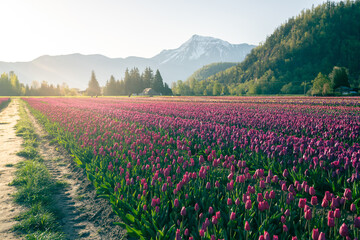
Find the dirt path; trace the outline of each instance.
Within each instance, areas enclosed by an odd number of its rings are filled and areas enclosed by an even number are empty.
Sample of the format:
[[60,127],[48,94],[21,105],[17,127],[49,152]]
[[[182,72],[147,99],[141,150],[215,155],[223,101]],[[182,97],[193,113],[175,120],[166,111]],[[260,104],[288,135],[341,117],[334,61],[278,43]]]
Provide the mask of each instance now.
[[75,166],[75,164],[67,152],[61,146],[50,144],[51,138],[43,128],[36,120],[31,113],[27,110],[28,113],[37,133],[40,137],[40,143],[39,148],[45,164],[55,179],[67,182],[68,184],[66,191],[55,196],[57,208],[61,211],[63,230],[67,236],[71,239],[125,239],[125,230],[116,225],[112,223],[119,220],[112,212],[110,205],[105,199],[97,199],[95,191],[91,184],[87,179],[83,171]]
[[19,105],[18,99],[13,99],[8,106],[4,110],[0,112],[0,239],[12,240],[13,239],[19,239],[10,230],[16,222],[14,219],[21,211],[21,207],[14,203],[11,196],[16,190],[16,188],[8,185],[13,180],[15,171],[16,171],[15,164],[24,159],[20,158],[15,153],[21,150],[22,138],[16,136],[14,127],[19,119],[18,111]]

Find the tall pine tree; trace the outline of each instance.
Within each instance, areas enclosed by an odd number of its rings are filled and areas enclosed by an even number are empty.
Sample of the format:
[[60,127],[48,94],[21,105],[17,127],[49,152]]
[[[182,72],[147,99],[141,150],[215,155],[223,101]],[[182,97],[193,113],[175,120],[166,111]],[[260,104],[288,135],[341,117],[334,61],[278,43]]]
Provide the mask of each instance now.
[[94,71],[92,71],[91,79],[90,80],[88,84],[88,87],[86,91],[88,96],[99,96],[101,94],[101,90],[98,82],[95,75]]
[[154,80],[152,88],[157,92],[163,94],[164,89],[163,80],[159,71],[158,69],[155,74]]

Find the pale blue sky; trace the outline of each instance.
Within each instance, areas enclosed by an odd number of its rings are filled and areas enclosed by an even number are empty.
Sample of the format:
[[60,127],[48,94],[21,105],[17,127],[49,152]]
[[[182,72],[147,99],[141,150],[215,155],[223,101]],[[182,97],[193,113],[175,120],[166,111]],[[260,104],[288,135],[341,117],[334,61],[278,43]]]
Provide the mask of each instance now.
[[2,33],[0,44],[0,61],[29,61],[42,55],[57,55],[73,53],[92,54],[102,54],[112,58],[132,56],[152,57],[164,49],[173,49],[178,47],[194,34],[216,37],[232,43],[243,43],[258,44],[266,39],[276,28],[290,17],[297,15],[304,9],[321,4],[324,0],[176,0],[67,0],[0,0],[0,28]]

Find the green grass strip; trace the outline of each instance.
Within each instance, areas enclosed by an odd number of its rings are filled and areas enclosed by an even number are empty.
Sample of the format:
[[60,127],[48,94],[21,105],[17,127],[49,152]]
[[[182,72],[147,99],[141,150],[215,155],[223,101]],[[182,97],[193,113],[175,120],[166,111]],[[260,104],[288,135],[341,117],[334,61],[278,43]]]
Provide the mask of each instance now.
[[35,131],[30,119],[25,110],[24,103],[21,101],[19,113],[20,119],[16,126],[16,134],[24,138],[23,149],[16,154],[23,157],[27,160],[17,164],[16,176],[11,185],[16,186],[17,190],[13,196],[15,202],[29,209],[17,216],[18,223],[13,228],[14,231],[22,235],[27,239],[35,239],[39,240],[44,239],[61,240],[66,238],[61,229],[60,225],[58,224],[60,217],[57,209],[54,208],[53,199],[55,194],[63,188],[63,184],[58,184],[52,177],[50,173],[44,164],[38,149],[38,144],[39,138]]

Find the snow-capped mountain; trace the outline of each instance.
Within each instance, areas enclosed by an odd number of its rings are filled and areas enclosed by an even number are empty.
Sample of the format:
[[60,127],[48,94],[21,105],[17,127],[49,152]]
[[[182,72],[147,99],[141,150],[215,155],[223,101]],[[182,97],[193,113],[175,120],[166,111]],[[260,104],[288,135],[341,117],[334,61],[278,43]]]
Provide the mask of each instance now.
[[154,57],[161,64],[166,64],[172,62],[178,63],[192,61],[212,61],[223,62],[242,61],[245,57],[251,50],[254,46],[246,44],[230,44],[230,43],[217,38],[200,36],[198,35],[193,35],[190,39],[180,46],[179,48],[171,50],[163,50],[161,53]]
[[151,58],[132,57],[124,58],[111,58],[101,55],[91,55],[73,54],[57,56],[42,56],[30,62],[18,62],[12,63],[4,62],[0,62],[0,73],[5,72],[14,71],[18,76],[20,81],[30,85],[33,80],[40,82],[45,81],[52,84],[61,84],[65,81],[69,86],[82,89],[86,88],[91,75],[91,71],[94,70],[100,85],[104,85],[111,75],[118,79],[122,78],[126,68],[130,68],[137,67],[142,72],[146,67],[150,67],[154,70],[159,69],[165,82],[171,85],[172,82],[179,80],[184,80],[199,68],[205,65],[216,62],[241,62],[254,46],[246,44],[232,44],[216,38],[194,35],[177,49],[165,50]]

